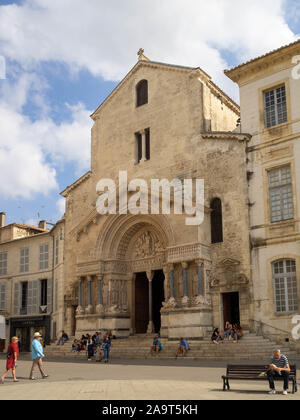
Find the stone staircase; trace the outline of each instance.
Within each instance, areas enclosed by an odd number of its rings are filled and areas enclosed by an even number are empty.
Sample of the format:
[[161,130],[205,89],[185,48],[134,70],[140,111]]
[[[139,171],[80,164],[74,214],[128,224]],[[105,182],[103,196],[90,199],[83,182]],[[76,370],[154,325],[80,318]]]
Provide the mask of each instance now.
[[[216,345],[208,337],[201,341],[191,341],[190,344],[191,349],[185,357],[186,360],[203,361],[228,361],[228,362],[253,360],[257,361],[268,362],[274,350],[280,348],[282,352],[287,355],[291,362],[295,361],[300,357],[297,352],[291,351],[288,345],[281,346],[269,340],[250,332],[245,332],[243,339],[236,343],[229,341]],[[113,340],[110,355],[111,360],[124,360],[137,359],[142,360],[156,358],[163,360],[174,360],[178,342],[165,339],[161,339],[163,350],[157,355],[150,356],[150,348],[154,334],[152,335],[139,335],[130,337],[127,339],[119,339]],[[54,344],[45,348],[46,358],[51,359],[62,358],[87,360],[86,350],[79,353],[72,353],[71,349],[72,347],[73,337],[70,341],[63,346],[58,346]]]

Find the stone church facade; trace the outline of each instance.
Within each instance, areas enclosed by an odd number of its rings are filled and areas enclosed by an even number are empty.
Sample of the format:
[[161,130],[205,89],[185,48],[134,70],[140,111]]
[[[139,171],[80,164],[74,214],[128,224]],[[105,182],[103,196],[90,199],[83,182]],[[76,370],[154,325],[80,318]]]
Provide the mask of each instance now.
[[[240,322],[244,328],[249,328],[249,321],[253,316],[253,288],[251,278],[249,237],[249,216],[246,148],[252,136],[235,131],[240,114],[239,106],[212,82],[211,78],[201,69],[170,65],[151,61],[140,52],[138,62],[111,94],[92,115],[91,171],[61,193],[66,199],[65,230],[65,330],[72,335],[90,332],[111,330],[118,338],[136,334],[160,332],[162,337],[173,339],[183,336],[200,340],[215,326],[223,327],[224,321]],[[128,181],[141,178],[150,184],[152,179],[203,179],[205,183],[204,222],[198,226],[187,226],[185,214],[130,214],[100,215],[96,208],[98,196],[96,187],[100,179],[112,179],[118,185],[119,171],[127,171]]]

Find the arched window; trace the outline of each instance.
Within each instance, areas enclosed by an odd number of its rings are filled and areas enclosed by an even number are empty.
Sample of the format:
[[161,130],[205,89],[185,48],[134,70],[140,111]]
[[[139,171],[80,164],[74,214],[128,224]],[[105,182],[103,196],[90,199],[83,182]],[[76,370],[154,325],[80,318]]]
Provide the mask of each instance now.
[[273,281],[274,287],[275,313],[294,313],[298,311],[298,293],[297,289],[296,266],[296,261],[292,259],[284,259],[276,261],[272,265]]
[[222,243],[223,241],[223,230],[222,209],[222,203],[220,199],[216,198],[211,201],[211,240],[212,244],[218,243]]
[[141,106],[148,103],[148,84],[147,80],[141,80],[136,87],[137,101],[137,107]]

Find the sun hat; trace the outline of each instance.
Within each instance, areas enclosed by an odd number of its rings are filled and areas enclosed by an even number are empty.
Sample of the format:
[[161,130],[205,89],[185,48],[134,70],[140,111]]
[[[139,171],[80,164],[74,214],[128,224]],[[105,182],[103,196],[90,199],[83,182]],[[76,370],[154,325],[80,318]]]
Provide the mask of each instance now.
[[43,336],[38,332],[37,332],[35,333],[34,334],[34,338],[41,337]]

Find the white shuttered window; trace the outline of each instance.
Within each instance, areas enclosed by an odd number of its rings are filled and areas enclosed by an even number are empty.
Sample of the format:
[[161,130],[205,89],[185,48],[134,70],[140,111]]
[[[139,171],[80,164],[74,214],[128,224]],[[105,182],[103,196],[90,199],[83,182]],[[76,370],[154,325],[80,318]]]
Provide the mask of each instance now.
[[298,294],[297,287],[296,268],[296,264],[295,260],[288,259],[284,259],[276,262],[272,264],[273,274],[274,289],[275,311],[277,313],[294,313],[298,311]]
[[292,219],[293,219],[294,215],[293,200],[293,195],[291,175],[291,170],[289,165],[284,167],[273,170],[268,172],[269,182],[270,212],[271,223]]

